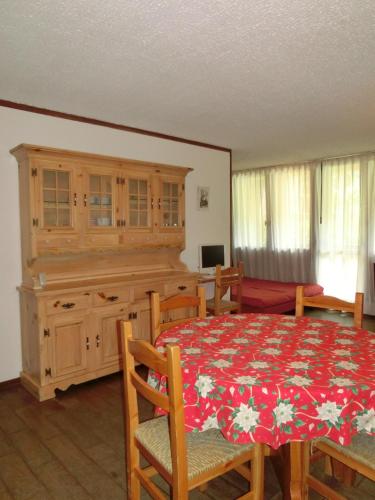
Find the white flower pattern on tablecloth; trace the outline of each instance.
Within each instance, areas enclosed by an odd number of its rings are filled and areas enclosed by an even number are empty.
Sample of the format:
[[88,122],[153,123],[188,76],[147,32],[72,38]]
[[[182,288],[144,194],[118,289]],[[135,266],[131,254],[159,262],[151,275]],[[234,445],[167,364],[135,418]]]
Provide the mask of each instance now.
[[263,369],[268,368],[269,365],[268,362],[260,361],[253,361],[249,363],[250,366],[255,369]]
[[177,343],[179,342],[179,338],[175,337],[168,337],[164,339],[164,343],[168,344],[169,343]]
[[276,424],[279,428],[281,424],[283,424],[288,423],[294,419],[294,408],[292,404],[283,402],[284,401],[280,401],[277,406],[273,409],[273,413],[275,417],[276,421]]
[[200,354],[202,351],[202,349],[198,348],[191,347],[189,348],[184,348],[184,353],[192,355],[196,354]]
[[346,349],[335,349],[332,351],[334,355],[341,356],[351,356],[351,351],[350,351]]
[[309,369],[309,363],[305,362],[298,361],[296,362],[290,362],[289,365],[291,368],[296,369],[303,369],[305,370]]
[[208,338],[203,338],[202,337],[201,342],[209,343],[207,344],[211,343],[215,343],[219,342],[219,339],[217,339],[213,337],[206,337]]
[[282,339],[276,338],[268,338],[267,340],[266,338],[266,343],[274,344],[278,344],[282,343]]
[[329,379],[331,384],[334,385],[336,385],[340,387],[344,387],[351,386],[353,385],[353,381],[351,379],[342,377],[335,377]]
[[197,389],[198,393],[201,397],[206,398],[209,393],[214,389],[214,384],[212,379],[210,376],[200,375],[199,375],[197,380],[195,384],[195,388]]
[[316,354],[317,353],[313,350],[309,349],[299,349],[295,352],[301,356],[312,356]]
[[225,349],[220,349],[219,353],[221,354],[234,355],[238,353],[238,349],[228,348],[223,348]]
[[255,384],[257,380],[256,377],[248,376],[239,376],[234,379],[237,383],[246,385],[250,385],[250,386]]
[[293,385],[300,386],[307,386],[311,385],[312,381],[310,378],[305,377],[297,375],[292,376],[294,377],[287,378],[287,382]]
[[331,401],[327,401],[316,407],[317,413],[318,411],[318,416],[321,420],[325,421],[329,421],[332,425],[333,424],[337,423],[342,411],[341,409],[335,402]]
[[236,426],[236,428],[243,432],[248,432],[255,427],[258,421],[259,415],[260,413],[251,406],[246,405],[241,402],[239,408],[234,412],[234,416],[233,421]]
[[322,340],[318,338],[312,337],[310,338],[308,338],[304,339],[304,342],[312,344],[318,344],[322,343]]
[[358,431],[375,432],[375,411],[372,407],[370,410],[366,410],[357,416],[356,423],[356,424]]
[[337,339],[336,338],[335,343],[343,345],[348,345],[353,344],[353,341],[349,339]]
[[206,431],[206,430],[215,428],[219,428],[219,427],[216,414],[213,414],[206,419],[202,426],[202,431]]
[[335,364],[339,368],[341,368],[347,370],[355,370],[357,369],[359,365],[356,363],[355,363],[348,361],[341,361]]
[[262,353],[270,355],[278,355],[282,352],[281,351],[280,349],[272,348],[267,348],[262,350]]
[[218,359],[220,360],[216,360],[211,363],[214,366],[218,368],[227,368],[231,366],[232,364],[232,362],[222,359]]
[[343,334],[353,336],[355,335],[355,332],[348,330],[344,330],[339,332],[341,334]]

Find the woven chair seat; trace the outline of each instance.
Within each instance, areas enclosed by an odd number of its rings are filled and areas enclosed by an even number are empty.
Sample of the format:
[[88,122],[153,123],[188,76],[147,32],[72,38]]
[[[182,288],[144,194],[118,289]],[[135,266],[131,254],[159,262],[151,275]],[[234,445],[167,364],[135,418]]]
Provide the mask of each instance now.
[[[238,307],[238,302],[226,300],[221,300],[220,303],[220,308],[221,310],[228,309],[232,309]],[[206,301],[206,305],[207,309],[214,309],[215,305],[214,299],[210,299]]]
[[353,436],[351,444],[347,446],[343,446],[327,438],[321,438],[315,442],[323,442],[345,455],[366,466],[371,469],[375,470],[375,437],[364,433],[360,433],[360,434]]
[[[210,429],[203,432],[197,432],[185,433],[187,449],[188,469],[188,479],[190,480],[198,475],[230,460],[253,448],[254,444],[234,444],[225,439],[219,429]],[[152,455],[157,456],[159,461],[169,473],[172,473],[171,455],[168,424],[168,418],[164,416],[141,423],[136,432],[136,437],[139,441]]]

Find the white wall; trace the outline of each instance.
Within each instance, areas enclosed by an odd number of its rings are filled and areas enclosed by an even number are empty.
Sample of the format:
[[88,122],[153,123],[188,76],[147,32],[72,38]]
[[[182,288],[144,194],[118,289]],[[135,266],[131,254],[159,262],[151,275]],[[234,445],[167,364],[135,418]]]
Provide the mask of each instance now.
[[[192,272],[198,269],[198,245],[205,243],[224,243],[226,250],[226,264],[229,264],[230,240],[230,199],[229,194],[230,172],[230,160],[229,153],[172,141],[56,118],[0,107],[0,122],[1,126],[0,143],[0,220],[1,234],[0,257],[0,382],[18,377],[21,366],[19,305],[17,287],[21,282],[21,269],[18,182],[18,172],[16,160],[8,151],[20,143],[26,143],[122,157],[191,167],[195,170],[188,175],[186,181],[186,248],[181,257]],[[210,205],[208,211],[197,210],[197,186],[210,186]]]

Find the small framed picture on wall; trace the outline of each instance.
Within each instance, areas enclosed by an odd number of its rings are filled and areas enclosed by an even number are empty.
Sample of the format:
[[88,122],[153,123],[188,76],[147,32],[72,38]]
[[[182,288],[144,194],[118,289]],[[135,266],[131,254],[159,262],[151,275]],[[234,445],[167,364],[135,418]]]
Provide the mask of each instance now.
[[197,206],[199,210],[208,210],[209,208],[209,187],[206,187],[198,186],[197,195]]

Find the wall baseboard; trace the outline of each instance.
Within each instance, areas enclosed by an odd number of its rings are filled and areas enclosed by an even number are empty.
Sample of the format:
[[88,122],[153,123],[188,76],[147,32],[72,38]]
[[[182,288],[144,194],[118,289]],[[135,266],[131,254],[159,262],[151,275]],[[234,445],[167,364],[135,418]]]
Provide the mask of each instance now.
[[20,385],[20,377],[0,382],[0,391],[14,387]]

